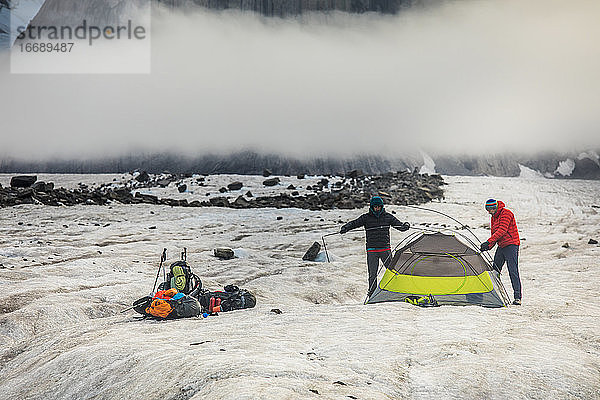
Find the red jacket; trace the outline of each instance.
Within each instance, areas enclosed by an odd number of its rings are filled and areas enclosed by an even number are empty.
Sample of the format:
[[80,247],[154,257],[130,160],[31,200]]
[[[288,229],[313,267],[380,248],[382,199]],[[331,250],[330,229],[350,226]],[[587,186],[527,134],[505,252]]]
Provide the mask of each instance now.
[[499,247],[505,247],[512,244],[516,245],[520,245],[519,233],[514,215],[511,211],[505,208],[505,204],[501,201],[498,201],[498,208],[495,214],[491,218],[491,237],[487,240],[492,248],[495,243],[497,243]]

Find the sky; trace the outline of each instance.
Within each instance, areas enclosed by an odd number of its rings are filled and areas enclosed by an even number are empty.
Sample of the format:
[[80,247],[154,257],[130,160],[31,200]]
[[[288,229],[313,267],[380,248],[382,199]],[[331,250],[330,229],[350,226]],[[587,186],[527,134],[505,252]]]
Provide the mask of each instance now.
[[[431,154],[572,151],[600,148],[600,24],[600,2],[583,0],[481,1],[443,2],[438,6],[404,11],[396,16],[333,14],[313,14],[294,19],[265,18],[249,13],[197,10],[178,11],[152,10],[150,74],[10,74],[10,56],[6,51],[0,54],[0,157],[32,159],[113,156],[130,152],[177,151],[191,155],[247,149],[298,156],[347,156],[364,153],[391,156],[422,148]],[[97,46],[104,58],[119,64],[119,41],[109,46]],[[87,62],[75,53],[68,55],[73,63]]]

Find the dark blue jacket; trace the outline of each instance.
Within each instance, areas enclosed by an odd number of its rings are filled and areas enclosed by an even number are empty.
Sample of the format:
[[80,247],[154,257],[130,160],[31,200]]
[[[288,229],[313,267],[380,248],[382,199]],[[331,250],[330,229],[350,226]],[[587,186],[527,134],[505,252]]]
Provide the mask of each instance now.
[[389,227],[391,226],[397,229],[404,224],[394,216],[383,209],[378,217],[371,210],[367,213],[362,215],[356,219],[342,226],[341,230],[344,232],[360,227],[364,227],[366,232],[366,245],[367,249],[381,249],[390,247],[390,238]]

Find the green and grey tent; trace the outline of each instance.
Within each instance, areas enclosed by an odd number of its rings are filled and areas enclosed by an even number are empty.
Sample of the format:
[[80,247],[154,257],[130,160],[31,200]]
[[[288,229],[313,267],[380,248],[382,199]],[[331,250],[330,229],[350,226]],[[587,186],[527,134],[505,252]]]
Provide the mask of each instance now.
[[508,297],[496,271],[492,267],[489,261],[485,259],[472,242],[462,240],[458,235],[436,232],[412,234],[403,241],[407,244],[399,244],[388,269],[383,268],[377,279],[377,286],[372,295],[367,299],[366,303],[375,303],[393,301],[403,301],[410,296],[432,296],[439,305],[478,305],[486,307],[502,307],[508,305]]

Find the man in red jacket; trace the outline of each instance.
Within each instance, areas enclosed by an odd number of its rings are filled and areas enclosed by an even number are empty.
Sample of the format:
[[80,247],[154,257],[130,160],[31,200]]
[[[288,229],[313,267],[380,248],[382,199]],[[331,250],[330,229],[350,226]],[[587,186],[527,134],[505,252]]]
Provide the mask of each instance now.
[[487,251],[497,244],[499,244],[494,256],[494,264],[499,272],[506,261],[510,278],[514,293],[513,305],[520,305],[522,296],[521,291],[521,285],[518,268],[518,254],[520,242],[516,221],[513,213],[507,209],[502,201],[497,201],[493,199],[486,200],[485,208],[491,216],[491,237],[481,244],[480,251]]

